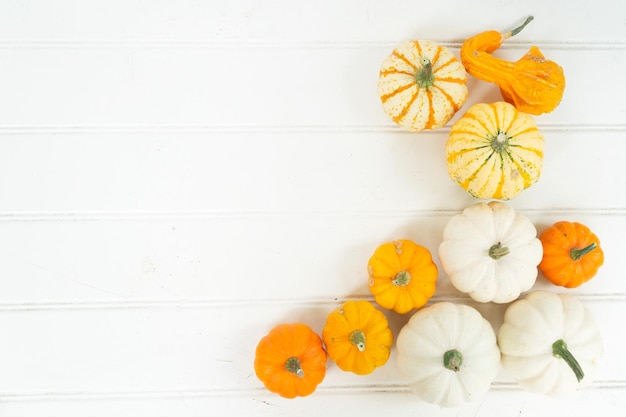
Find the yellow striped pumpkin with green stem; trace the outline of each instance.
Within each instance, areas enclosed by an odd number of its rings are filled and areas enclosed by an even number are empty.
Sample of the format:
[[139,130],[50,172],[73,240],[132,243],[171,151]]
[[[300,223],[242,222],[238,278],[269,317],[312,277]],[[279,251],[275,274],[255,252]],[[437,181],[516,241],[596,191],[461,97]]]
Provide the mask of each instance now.
[[453,124],[446,144],[447,166],[450,177],[464,189],[477,198],[509,200],[538,181],[542,170],[544,147],[544,138],[530,115],[519,111],[511,104],[504,102],[474,104],[459,120]]
[[462,106],[467,99],[466,70],[449,49],[431,41],[419,41],[406,41],[398,45],[382,63],[379,75],[378,91],[385,113],[398,125],[411,131],[432,130],[444,126]]

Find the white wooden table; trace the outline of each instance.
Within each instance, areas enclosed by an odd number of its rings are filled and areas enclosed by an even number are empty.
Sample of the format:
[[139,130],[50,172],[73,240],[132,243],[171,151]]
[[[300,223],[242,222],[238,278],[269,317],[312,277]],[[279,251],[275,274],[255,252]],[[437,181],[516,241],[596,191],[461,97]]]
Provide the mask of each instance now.
[[[626,4],[623,0],[554,2],[530,1],[267,1],[119,0],[95,1],[6,0],[0,6],[0,416],[381,416],[470,416],[626,416],[626,341],[623,322],[626,311],[625,246],[626,216],[626,89],[623,76],[626,65]],[[443,151],[449,128],[417,134],[401,131],[384,115],[376,91],[379,65],[401,39],[433,39],[458,52],[462,40],[485,29],[509,30],[530,14],[536,19],[497,53],[503,58],[517,59],[533,44],[565,68],[567,85],[562,104],[552,113],[535,118],[546,138],[545,167],[540,181],[510,203],[542,229],[558,220],[582,221],[600,236],[607,260],[596,279],[575,290],[555,289],[540,276],[535,287],[575,294],[597,317],[605,342],[605,355],[597,381],[569,400],[553,400],[525,392],[502,372],[484,400],[457,409],[440,409],[417,400],[399,376],[393,355],[388,364],[365,377],[345,373],[329,362],[326,379],[312,396],[288,401],[266,391],[254,375],[252,364],[257,341],[277,323],[303,321],[320,333],[327,314],[347,299],[368,298],[366,263],[377,244],[400,238],[414,239],[436,253],[446,220],[476,201],[448,178]],[[497,87],[469,77],[470,98],[458,116],[473,103],[500,100]],[[466,303],[442,272],[434,301],[452,299]],[[503,306],[477,306],[497,327]],[[408,317],[388,314],[395,333]]]

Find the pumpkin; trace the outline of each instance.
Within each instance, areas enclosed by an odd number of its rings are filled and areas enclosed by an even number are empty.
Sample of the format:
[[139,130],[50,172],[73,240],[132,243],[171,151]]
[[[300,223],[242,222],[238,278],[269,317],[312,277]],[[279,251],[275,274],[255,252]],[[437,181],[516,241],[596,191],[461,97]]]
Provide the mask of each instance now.
[[496,343],[496,336],[490,323],[474,308],[466,305],[447,302],[438,302],[416,312],[399,332],[396,343],[397,357],[397,365],[401,374],[407,381],[413,392],[425,401],[446,407],[452,407],[481,398],[489,389],[500,369],[500,353]]
[[374,297],[377,304],[384,308],[393,310],[401,314],[406,313],[413,309],[422,307],[435,294],[438,270],[428,249],[409,240],[398,240],[386,243],[379,246],[368,261],[369,288]]
[[375,368],[382,366],[388,361],[392,344],[393,336],[388,324],[387,319],[383,313],[375,308],[373,304],[365,300],[349,300],[328,315],[322,334],[329,358],[333,360],[341,370],[363,375],[373,372]]
[[254,365],[255,373],[268,390],[286,398],[291,398],[310,395],[322,381],[325,377],[327,356],[319,336],[305,324],[299,323],[278,325],[259,341],[256,350]]
[[385,113],[398,125],[411,131],[419,131],[427,129],[436,129],[445,125],[467,100],[466,72],[462,64],[449,49],[429,40],[415,40],[400,43],[382,63],[379,74],[378,92]]
[[504,40],[520,32],[532,19],[532,15],[520,26],[504,34],[494,30],[485,31],[469,38],[463,43],[460,52],[461,60],[468,73],[479,79],[497,84],[505,101],[512,104],[520,111],[535,115],[550,112],[556,108],[561,101],[565,86],[565,79],[562,67],[553,61],[546,59],[537,46],[532,46],[528,52],[516,62],[511,62],[494,57],[492,53],[500,47]]
[[537,235],[536,228],[528,218],[517,212],[508,204],[496,200],[489,203],[478,203],[468,207],[450,219],[444,228],[443,240],[439,247],[439,257],[443,268],[448,275],[453,286],[460,291],[469,294],[472,299],[481,302],[507,303],[519,297],[521,293],[530,289],[535,282],[538,274],[537,266],[542,258],[542,247]]
[[539,266],[541,273],[553,284],[569,288],[577,287],[594,277],[604,261],[604,255],[598,237],[586,226],[577,222],[560,221],[545,229],[539,237],[543,247],[543,258]]
[[502,363],[504,370],[518,381],[520,385],[529,391],[555,397],[567,396],[590,381],[597,367],[603,351],[603,345],[601,337],[591,313],[573,296],[545,291],[537,291],[529,294],[524,298],[513,302],[505,311],[503,323],[499,329],[497,337],[502,356]]
[[543,166],[544,138],[531,116],[518,111],[511,105],[505,102],[479,103],[471,106],[465,114],[452,125],[449,137],[445,146],[449,176],[460,186],[475,197],[483,199],[492,199],[509,200],[538,181]]

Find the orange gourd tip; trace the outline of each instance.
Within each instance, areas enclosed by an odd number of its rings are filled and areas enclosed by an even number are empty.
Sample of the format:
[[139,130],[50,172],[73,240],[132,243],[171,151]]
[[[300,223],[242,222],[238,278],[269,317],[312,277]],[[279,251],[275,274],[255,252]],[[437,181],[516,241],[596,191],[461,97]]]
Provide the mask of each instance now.
[[254,365],[255,373],[268,390],[286,398],[304,397],[312,394],[325,377],[327,356],[320,337],[306,325],[301,323],[279,324],[259,341],[256,349]]
[[568,288],[578,287],[594,277],[604,262],[604,254],[597,236],[586,226],[577,222],[560,221],[545,229],[539,237],[543,247],[543,258],[538,267],[544,277],[554,284]]
[[530,15],[522,25],[508,32],[503,33],[493,30],[485,31],[469,38],[463,43],[460,52],[461,60],[468,73],[479,79],[497,84],[500,88],[503,99],[512,104],[519,110],[529,114],[538,115],[553,111],[561,102],[565,87],[565,79],[563,69],[560,65],[546,58],[537,46],[532,46],[528,52],[516,62],[511,62],[494,57],[492,53],[500,47],[503,41],[519,33],[534,18]]

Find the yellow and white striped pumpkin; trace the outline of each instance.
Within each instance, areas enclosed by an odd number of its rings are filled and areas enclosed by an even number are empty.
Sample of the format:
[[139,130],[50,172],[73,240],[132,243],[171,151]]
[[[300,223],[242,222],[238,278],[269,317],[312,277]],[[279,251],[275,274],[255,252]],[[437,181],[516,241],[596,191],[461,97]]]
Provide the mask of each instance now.
[[466,70],[450,50],[432,41],[406,41],[398,45],[382,64],[379,75],[378,92],[385,112],[397,124],[411,131],[417,131],[440,128],[447,123],[466,101],[468,93],[466,82]]
[[538,181],[542,169],[544,146],[544,138],[530,115],[519,111],[511,104],[504,102],[474,104],[459,120],[453,124],[446,146],[448,172],[452,179],[476,198],[509,200]]

